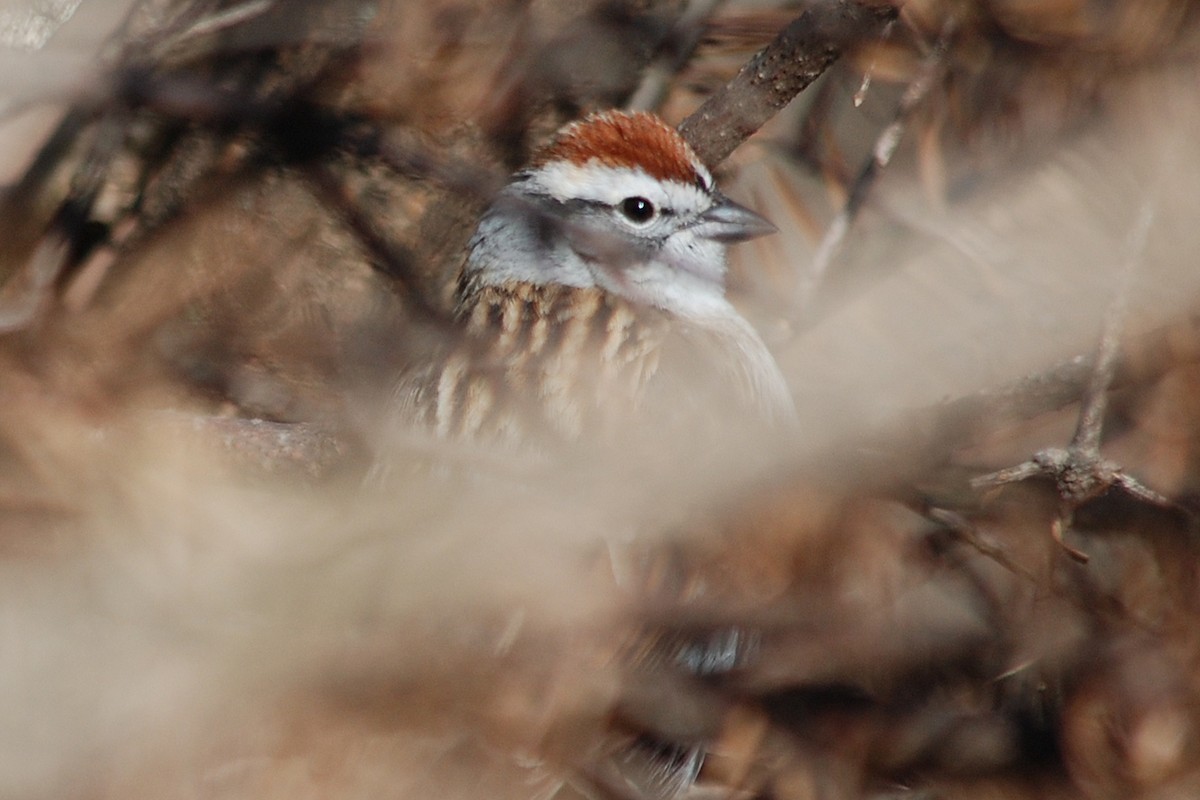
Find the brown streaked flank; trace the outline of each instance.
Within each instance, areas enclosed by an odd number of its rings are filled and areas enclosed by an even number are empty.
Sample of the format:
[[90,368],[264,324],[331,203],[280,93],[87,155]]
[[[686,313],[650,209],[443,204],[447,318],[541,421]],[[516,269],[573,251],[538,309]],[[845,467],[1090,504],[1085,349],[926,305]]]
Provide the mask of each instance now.
[[695,154],[687,143],[675,130],[652,113],[609,111],[591,116],[566,128],[552,141],[535,155],[531,167],[537,168],[554,161],[563,161],[582,166],[589,163],[597,163],[606,167],[640,169],[656,179],[673,181],[689,185],[707,185]]
[[[527,441],[557,436],[572,440],[588,432],[614,431],[619,421],[628,418],[657,369],[657,347],[668,334],[667,316],[653,309],[638,309],[620,298],[595,289],[580,289],[554,284],[542,286],[520,283],[467,288],[456,312],[470,338],[462,349],[452,352],[430,382],[430,392],[412,398],[442,438],[500,440],[510,436]],[[612,354],[600,360],[600,352]]]

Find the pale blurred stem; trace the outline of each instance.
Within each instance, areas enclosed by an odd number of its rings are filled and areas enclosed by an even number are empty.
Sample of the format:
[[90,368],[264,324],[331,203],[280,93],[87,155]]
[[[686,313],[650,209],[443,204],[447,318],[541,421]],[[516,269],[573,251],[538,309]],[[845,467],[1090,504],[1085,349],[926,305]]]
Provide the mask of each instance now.
[[711,96],[700,108],[681,123],[679,129],[703,162],[711,166],[721,162],[817,78],[848,49],[879,34],[888,23],[896,18],[897,10],[893,3],[837,1],[814,4],[785,28],[767,47],[752,58],[731,81]]
[[1156,201],[1151,197],[1143,202],[1134,226],[1127,240],[1125,255],[1112,301],[1106,312],[1092,373],[1083,400],[1076,430],[1070,447],[1078,452],[1094,455],[1099,455],[1104,416],[1107,409],[1108,392],[1113,382],[1119,362],[1120,343],[1128,314],[1129,300],[1138,268],[1145,251],[1150,228],[1154,218]]
[[840,250],[853,223],[865,204],[869,192],[878,176],[889,164],[914,114],[924,101],[944,69],[948,47],[954,28],[950,21],[943,29],[937,41],[923,60],[916,75],[906,88],[894,113],[893,118],[876,139],[871,155],[851,184],[846,201],[827,229],[816,250],[807,276],[798,282],[797,294],[792,305],[793,320],[807,311],[811,300]]
[[691,58],[703,35],[708,19],[726,0],[691,0],[686,9],[676,22],[667,40],[671,45],[665,53],[654,59],[644,72],[641,83],[630,98],[626,105],[629,110],[655,111],[661,106],[669,91],[672,80]]
[[[1112,359],[1110,376],[1093,368],[1098,362],[1074,357],[1043,372],[1025,377],[1007,385],[960,397],[906,417],[901,430],[889,435],[886,431],[872,438],[889,442],[885,449],[892,451],[925,451],[934,460],[939,460],[947,449],[969,446],[998,425],[1031,418],[1066,407],[1092,394],[1092,387],[1108,379],[1108,391],[1154,380],[1173,368],[1200,361],[1195,352],[1173,353],[1169,340],[1181,337],[1199,338],[1200,330],[1181,331],[1179,325],[1169,325],[1146,336],[1129,353],[1120,348]],[[1103,419],[1108,394],[1102,391],[1087,415],[1081,414],[1075,439],[1082,446],[1088,446],[1077,431],[1084,430],[1089,437],[1095,429],[1089,419]]]
[[254,468],[265,472],[303,475],[316,479],[326,475],[353,458],[353,448],[340,432],[315,423],[277,422],[265,420],[200,415],[160,411],[152,420],[153,424],[177,434],[196,436],[201,442],[218,445],[232,464]]
[[[0,193],[0,235],[5,237],[7,247],[14,242],[33,241],[36,233],[46,226],[54,211],[48,196],[54,186],[52,177],[75,146],[83,131],[93,125],[101,115],[100,109],[92,104],[81,104],[70,109],[38,150],[31,164],[17,181]],[[20,258],[0,259],[0,285],[5,283],[26,264]],[[0,300],[0,306],[6,305],[7,301]]]
[[[74,254],[73,247],[80,233],[79,228],[88,218],[111,164],[123,142],[124,122],[122,115],[114,113],[103,116],[96,125],[93,139],[72,178],[68,199],[61,204],[51,224],[51,229],[40,240],[28,257],[0,287],[0,333],[6,333],[26,328],[44,307],[49,299],[55,282],[59,280]],[[20,196],[14,194],[10,199],[14,205],[22,200]],[[84,131],[82,126],[73,130],[76,136]],[[31,169],[41,171],[43,165],[36,163]]]

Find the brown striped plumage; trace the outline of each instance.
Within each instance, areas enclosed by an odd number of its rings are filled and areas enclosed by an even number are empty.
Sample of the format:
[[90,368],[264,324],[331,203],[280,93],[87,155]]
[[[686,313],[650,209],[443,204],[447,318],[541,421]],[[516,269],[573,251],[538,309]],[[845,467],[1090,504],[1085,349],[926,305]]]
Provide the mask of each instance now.
[[661,311],[636,306],[600,289],[578,289],[555,284],[540,286],[524,283],[512,283],[501,286],[481,286],[462,296],[457,313],[468,338],[444,359],[435,381],[430,381],[421,400],[422,416],[441,438],[518,442],[547,438],[574,440],[585,435],[599,435],[636,412],[647,385],[658,370],[661,348],[668,335],[668,320]]

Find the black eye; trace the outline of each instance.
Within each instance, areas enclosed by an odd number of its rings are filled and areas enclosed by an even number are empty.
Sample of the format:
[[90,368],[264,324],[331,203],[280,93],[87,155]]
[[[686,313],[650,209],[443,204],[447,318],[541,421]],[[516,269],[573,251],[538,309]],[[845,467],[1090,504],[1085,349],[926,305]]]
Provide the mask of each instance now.
[[641,197],[630,197],[622,201],[620,208],[625,217],[633,222],[641,224],[649,221],[655,214],[656,210],[653,204],[645,198]]

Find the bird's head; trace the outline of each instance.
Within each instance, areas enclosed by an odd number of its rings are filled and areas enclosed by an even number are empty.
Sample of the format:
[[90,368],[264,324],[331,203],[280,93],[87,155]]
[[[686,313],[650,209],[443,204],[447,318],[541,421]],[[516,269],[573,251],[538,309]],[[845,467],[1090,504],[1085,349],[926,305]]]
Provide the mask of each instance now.
[[774,231],[774,227],[762,217],[724,197],[716,188],[710,173],[679,133],[652,114],[608,111],[566,126],[517,174],[484,215],[471,242],[467,271],[472,278],[486,284],[514,281],[602,288],[632,300],[686,316],[703,316],[725,303],[726,245]]

